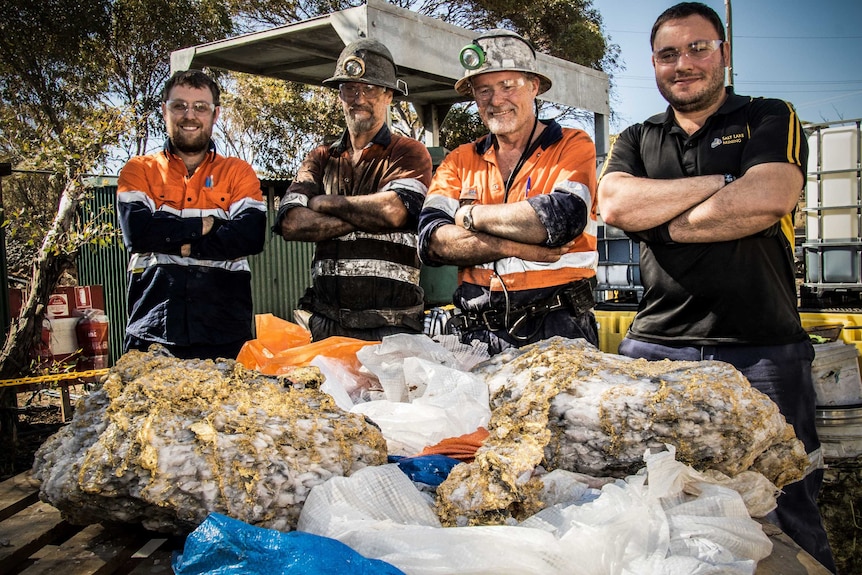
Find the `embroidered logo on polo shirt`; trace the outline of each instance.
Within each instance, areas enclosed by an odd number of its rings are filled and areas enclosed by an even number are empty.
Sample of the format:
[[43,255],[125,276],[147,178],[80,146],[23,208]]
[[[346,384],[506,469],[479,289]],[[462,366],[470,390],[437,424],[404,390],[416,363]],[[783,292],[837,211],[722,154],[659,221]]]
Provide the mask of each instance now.
[[721,137],[722,143],[723,145],[732,144],[737,144],[742,143],[745,137],[745,133],[732,133],[734,134],[725,135]]
[[720,138],[716,137],[711,143],[711,148],[715,148],[722,144],[722,142]]

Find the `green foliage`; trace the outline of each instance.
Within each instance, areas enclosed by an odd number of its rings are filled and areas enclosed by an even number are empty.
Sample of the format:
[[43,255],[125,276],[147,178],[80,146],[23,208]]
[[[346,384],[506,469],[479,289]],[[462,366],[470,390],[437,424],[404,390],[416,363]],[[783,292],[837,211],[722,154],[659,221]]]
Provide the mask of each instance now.
[[0,100],[4,104],[18,107],[27,114],[45,117],[55,133],[59,133],[67,122],[74,121],[76,112],[96,100],[105,84],[100,71],[104,64],[98,48],[104,41],[109,4],[107,0],[42,0],[37,2],[5,2],[0,21]]
[[[503,27],[515,30],[529,39],[538,50],[591,68],[611,72],[615,66],[618,48],[609,45],[602,33],[602,22],[600,13],[592,7],[590,0],[546,0],[540,3],[529,0],[479,0],[472,3],[475,29]],[[610,51],[612,58],[606,58]]]
[[292,178],[305,154],[328,137],[339,134],[343,129],[343,118],[339,102],[333,90],[288,82],[270,78],[241,74],[232,74],[230,83],[223,97],[221,114],[218,125],[227,152],[244,158],[261,169],[267,178]]
[[238,30],[247,31],[284,25],[348,8],[362,4],[359,0],[227,0],[228,9],[233,16]]
[[488,132],[472,105],[460,104],[452,107],[446,117],[441,127],[441,145],[448,149],[452,150],[458,146],[475,140]]
[[175,50],[226,37],[232,32],[232,20],[225,1],[219,0],[115,0],[112,5],[108,34],[109,39],[104,47],[110,62],[106,74],[112,99],[116,106],[131,110],[135,119],[132,129],[123,136],[122,143],[128,157],[147,153],[152,135],[163,134],[163,125],[160,113],[161,91],[170,73],[169,54]]

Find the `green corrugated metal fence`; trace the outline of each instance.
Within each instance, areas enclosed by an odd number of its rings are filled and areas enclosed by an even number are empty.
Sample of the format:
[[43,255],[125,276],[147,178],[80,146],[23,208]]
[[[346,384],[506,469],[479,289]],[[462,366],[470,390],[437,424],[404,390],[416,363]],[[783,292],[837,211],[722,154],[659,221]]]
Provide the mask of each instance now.
[[[268,234],[264,252],[249,258],[252,275],[252,291],[255,314],[269,313],[292,321],[295,304],[310,284],[310,268],[314,245],[300,242],[285,242],[279,237]],[[127,318],[126,273],[128,253],[118,240],[109,245],[100,247],[83,247],[78,258],[78,281],[80,285],[102,285],[110,324],[109,339],[111,366],[120,357]],[[102,186],[94,188],[86,208],[94,214],[105,212],[105,219],[113,224],[115,229],[119,229],[114,208],[116,191],[115,179],[102,179]],[[288,182],[264,182],[262,187],[268,207],[268,227],[272,225],[275,214],[275,201],[283,192]]]

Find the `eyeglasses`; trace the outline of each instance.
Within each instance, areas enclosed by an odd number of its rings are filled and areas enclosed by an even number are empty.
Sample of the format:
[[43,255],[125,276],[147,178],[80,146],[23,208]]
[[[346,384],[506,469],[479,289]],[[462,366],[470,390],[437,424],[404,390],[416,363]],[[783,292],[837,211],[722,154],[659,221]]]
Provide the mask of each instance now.
[[172,113],[178,116],[184,116],[190,108],[191,108],[195,116],[204,116],[214,112],[216,106],[215,104],[203,101],[197,101],[190,103],[183,100],[167,100],[166,105],[167,109]]
[[485,103],[491,100],[498,90],[504,97],[511,97],[522,87],[526,85],[526,79],[522,77],[515,79],[505,80],[493,86],[483,86],[472,89],[474,98],[479,103]]
[[660,50],[653,53],[654,60],[657,64],[666,65],[673,65],[677,63],[682,55],[694,60],[706,60],[725,42],[721,40],[700,40],[691,43],[681,50],[670,48]]
[[373,100],[381,96],[386,89],[382,86],[369,84],[356,83],[352,84],[339,84],[339,91],[342,99],[351,101],[356,99],[361,93],[366,100]]

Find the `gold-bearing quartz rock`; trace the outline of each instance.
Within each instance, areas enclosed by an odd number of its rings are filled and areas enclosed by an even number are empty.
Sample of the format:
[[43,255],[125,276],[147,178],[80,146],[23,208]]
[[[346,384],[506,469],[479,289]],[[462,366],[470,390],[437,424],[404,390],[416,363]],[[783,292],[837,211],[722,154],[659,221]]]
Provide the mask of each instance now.
[[779,488],[804,476],[809,463],[804,447],[770,398],[752,387],[743,375],[729,364],[712,361],[690,362],[637,360],[602,352],[582,340],[571,340],[557,337],[497,355],[472,370],[488,383],[491,394],[490,436],[476,454],[474,463],[458,465],[437,491],[437,512],[445,525],[499,524],[522,519],[543,506],[538,497],[541,485],[532,473],[539,464],[548,470],[559,469],[595,476],[626,477],[642,468],[645,450],[664,450],[666,443],[675,446],[677,459],[700,471],[713,470],[731,477],[748,470],[759,472]]
[[131,351],[120,358],[99,388],[77,404],[73,421],[48,440],[35,455],[34,476],[42,482],[40,497],[60,510],[66,520],[78,524],[105,522],[139,523],[154,531],[185,533],[195,528],[211,512],[218,512],[255,525],[286,531],[294,529],[308,490],[332,476],[346,476],[363,467],[386,463],[386,442],[377,428],[361,416],[342,411],[318,388],[322,377],[316,368],[300,368],[286,376],[264,376],[229,360],[178,360],[156,345],[146,353]]

